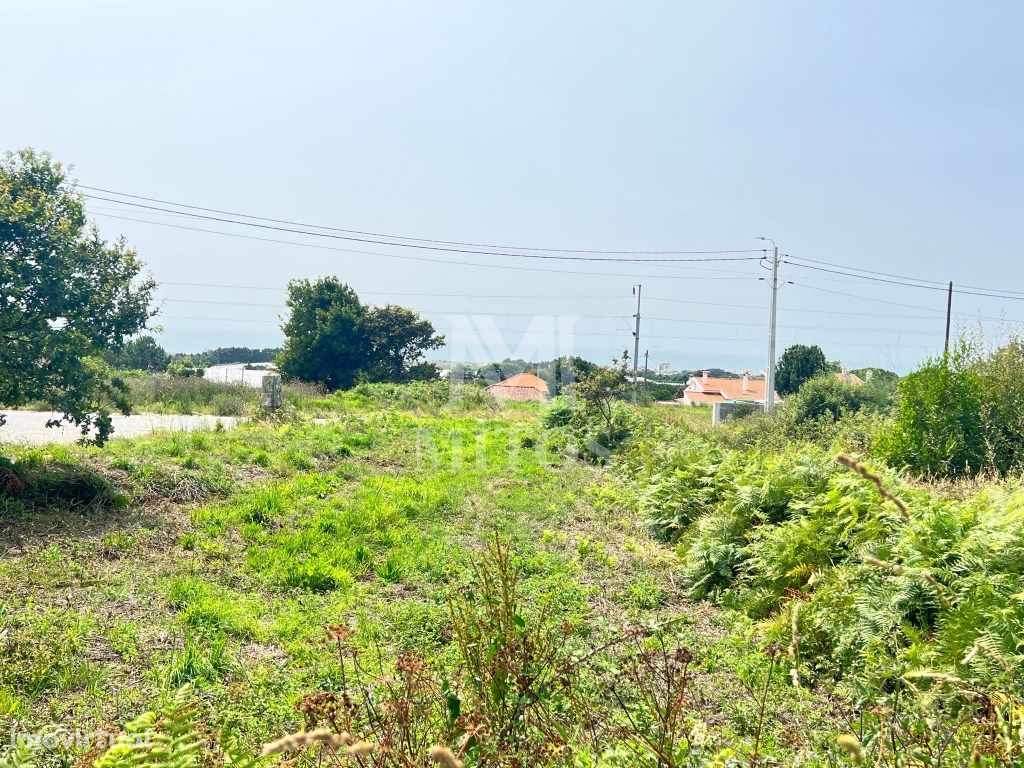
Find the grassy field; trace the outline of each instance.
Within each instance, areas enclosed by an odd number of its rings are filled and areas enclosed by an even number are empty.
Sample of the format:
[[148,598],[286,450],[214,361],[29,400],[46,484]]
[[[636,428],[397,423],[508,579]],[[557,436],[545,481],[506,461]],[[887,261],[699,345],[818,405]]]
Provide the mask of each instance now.
[[[471,651],[457,651],[468,614],[477,625],[490,615],[465,596],[495,576],[505,595],[514,580],[514,620],[503,632],[536,632],[550,646],[549,670],[572,666],[571,679],[550,687],[547,716],[561,725],[541,740],[523,737],[509,763],[487,762],[483,730],[478,764],[566,765],[661,765],[641,734],[653,732],[659,706],[644,713],[645,678],[634,665],[651,662],[648,647],[631,654],[626,648],[654,641],[693,659],[685,705],[675,716],[677,748],[709,765],[772,759],[829,765],[835,734],[846,729],[827,696],[787,686],[774,648],[766,648],[745,618],[686,600],[679,558],[671,548],[655,542],[636,513],[618,503],[603,470],[564,456],[560,444],[542,429],[536,407],[499,408],[479,397],[447,403],[368,389],[329,398],[309,398],[283,423],[254,423],[227,432],[181,433],[112,442],[105,448],[4,449],[18,470],[0,504],[0,724],[13,733],[116,730],[141,712],[159,707],[187,684],[205,730],[226,735],[254,755],[260,744],[302,728],[308,694],[345,692],[352,683],[334,649],[339,625],[371,678],[388,680],[414,656],[449,686],[465,685]],[[460,694],[468,718],[487,713],[494,701],[468,690]],[[36,759],[48,765],[82,760],[80,748],[47,750]],[[636,670],[636,685],[622,693],[610,679]]]

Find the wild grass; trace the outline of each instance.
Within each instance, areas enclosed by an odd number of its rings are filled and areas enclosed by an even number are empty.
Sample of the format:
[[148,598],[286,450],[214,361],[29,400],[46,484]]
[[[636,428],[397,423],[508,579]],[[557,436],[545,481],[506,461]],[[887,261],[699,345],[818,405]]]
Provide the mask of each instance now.
[[[205,745],[219,733],[253,760],[261,745],[312,726],[316,703],[360,701],[350,734],[378,745],[404,743],[411,762],[400,763],[379,749],[362,756],[364,765],[426,765],[431,746],[468,765],[560,766],[838,764],[837,734],[853,732],[829,697],[809,684],[829,677],[827,609],[837,610],[838,580],[798,616],[797,665],[801,688],[791,686],[787,602],[812,579],[799,566],[753,567],[791,549],[825,573],[836,553],[819,529],[805,535],[796,524],[747,553],[735,539],[707,538],[717,565],[713,595],[735,594],[737,607],[768,622],[690,602],[684,596],[693,562],[650,538],[646,519],[652,512],[689,518],[673,535],[688,536],[691,524],[720,515],[718,528],[739,535],[784,524],[811,492],[841,482],[840,469],[816,454],[778,456],[770,467],[712,445],[634,441],[621,466],[606,470],[565,455],[556,430],[545,430],[536,406],[501,407],[484,397],[447,398],[430,386],[405,389],[367,387],[311,401],[285,421],[251,423],[223,432],[161,434],[111,443],[103,449],[68,447],[8,451],[23,488],[0,496],[0,591],[13,598],[0,613],[0,714],[23,731],[58,722],[122,727],[143,710],[160,710],[187,684]],[[43,489],[48,474],[65,472],[99,479],[102,492],[83,504]],[[888,524],[872,485],[843,472],[858,501],[849,513]],[[851,560],[852,574],[876,584],[895,578],[927,608],[927,594],[889,571]],[[942,539],[937,528],[923,526],[896,550],[877,555],[908,566],[909,544]],[[36,757],[44,765],[69,764],[83,756],[61,751]],[[1005,651],[982,643],[970,663],[989,664]],[[872,734],[899,731],[891,724],[854,731],[866,746]],[[812,519],[838,527],[833,508],[822,505]],[[626,470],[645,502],[617,478]],[[213,748],[202,764],[219,764],[224,752]],[[1006,529],[1006,557],[1014,558],[1013,530]],[[300,759],[328,760],[327,754],[304,751]]]

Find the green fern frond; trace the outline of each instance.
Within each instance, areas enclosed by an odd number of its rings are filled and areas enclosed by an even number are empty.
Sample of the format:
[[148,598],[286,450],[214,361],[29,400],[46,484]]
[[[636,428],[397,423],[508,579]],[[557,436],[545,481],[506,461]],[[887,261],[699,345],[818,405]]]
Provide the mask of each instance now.
[[110,749],[96,761],[95,768],[200,768],[204,742],[190,688],[186,686],[178,690],[168,703],[154,712],[147,712],[126,725],[124,732]]

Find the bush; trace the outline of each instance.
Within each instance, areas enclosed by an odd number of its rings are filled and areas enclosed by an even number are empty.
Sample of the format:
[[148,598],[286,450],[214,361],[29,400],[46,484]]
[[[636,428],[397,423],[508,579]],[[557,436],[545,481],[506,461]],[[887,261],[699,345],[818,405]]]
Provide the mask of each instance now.
[[[875,474],[855,462],[847,462],[854,473],[835,464],[828,452],[814,446],[764,453],[723,450],[692,434],[671,431],[630,445],[622,461],[639,506],[665,538],[676,541],[692,590],[767,621],[761,628],[790,649],[791,677],[798,679],[842,678],[845,692],[907,690],[909,708],[928,703],[928,696],[945,695],[941,716],[956,719],[977,716],[976,701],[995,701],[1019,695],[1024,658],[1019,645],[1024,612],[1018,596],[1024,591],[1023,517],[1024,491],[1018,482],[995,486],[964,500],[943,499],[909,486],[891,469]],[[902,508],[880,494],[876,481],[903,499]]]
[[560,396],[553,399],[544,409],[542,415],[542,421],[545,427],[549,428],[564,427],[569,425],[572,420],[574,411],[573,406],[573,401],[569,398]]
[[826,375],[809,380],[781,407],[787,408],[794,422],[800,424],[817,421],[825,417],[829,418],[834,422],[846,415],[860,410],[864,403],[859,387],[855,387],[845,383],[830,375]]
[[734,419],[715,430],[713,438],[724,445],[739,449],[752,448],[777,451],[785,450],[795,440],[816,444],[822,447],[849,450],[865,450],[870,447],[881,422],[880,417],[891,409],[891,388],[882,380],[860,386],[852,386],[841,381],[830,373],[805,382],[797,393],[789,397],[770,413],[757,412],[743,419]]
[[167,366],[167,373],[171,376],[179,378],[202,378],[205,372],[205,367],[188,356],[184,356],[173,359]]
[[976,345],[963,342],[945,358],[930,361],[900,382],[897,389],[897,408],[891,431],[879,439],[878,450],[890,463],[903,466],[920,475],[952,478],[976,475],[986,471],[1003,474],[1020,469],[1024,464],[1024,344],[1015,340],[1006,346],[986,356],[979,354]]

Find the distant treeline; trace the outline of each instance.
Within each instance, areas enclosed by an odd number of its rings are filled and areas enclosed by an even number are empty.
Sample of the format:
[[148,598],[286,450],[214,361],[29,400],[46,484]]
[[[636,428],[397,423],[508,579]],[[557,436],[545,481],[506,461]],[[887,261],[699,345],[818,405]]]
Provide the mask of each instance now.
[[235,363],[262,363],[273,362],[281,348],[220,347],[192,355],[193,360],[208,366]]
[[105,356],[108,362],[116,368],[142,370],[153,372],[165,372],[169,365],[177,361],[188,361],[190,365],[199,369],[213,365],[233,363],[251,364],[273,362],[280,349],[274,348],[224,347],[207,350],[197,354],[169,353],[150,336],[142,336],[127,341],[118,348],[109,350]]

